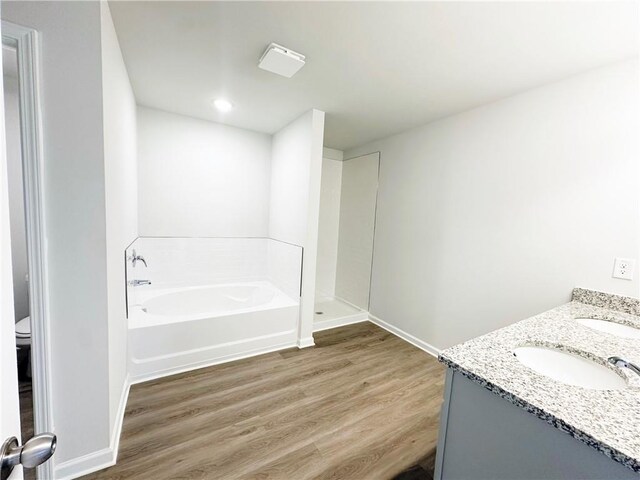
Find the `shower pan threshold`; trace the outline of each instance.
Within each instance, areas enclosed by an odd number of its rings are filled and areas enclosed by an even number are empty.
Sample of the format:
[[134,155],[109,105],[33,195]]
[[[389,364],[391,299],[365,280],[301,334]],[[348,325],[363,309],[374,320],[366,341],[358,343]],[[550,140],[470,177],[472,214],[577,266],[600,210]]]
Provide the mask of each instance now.
[[315,308],[313,330],[315,332],[366,321],[368,320],[368,313],[345,301],[337,298],[320,301],[316,303]]

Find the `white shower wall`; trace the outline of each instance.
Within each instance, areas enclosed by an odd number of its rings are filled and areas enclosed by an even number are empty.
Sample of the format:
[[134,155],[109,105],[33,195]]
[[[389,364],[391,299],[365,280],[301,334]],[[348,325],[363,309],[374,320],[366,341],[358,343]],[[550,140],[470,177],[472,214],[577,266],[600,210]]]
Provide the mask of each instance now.
[[[139,232],[142,237],[184,237],[197,238],[230,237],[238,238],[257,237],[272,238],[304,248],[300,329],[301,345],[312,345],[313,302],[315,295],[317,236],[322,150],[324,127],[324,112],[310,110],[276,132],[273,136],[143,107],[138,107],[138,166]],[[271,247],[272,254],[277,256],[281,247]]]
[[322,175],[320,201],[320,209],[318,235],[318,253],[316,287],[317,296],[316,302],[331,298],[335,296],[336,275],[338,254],[338,241],[340,214],[341,188],[343,161],[325,157],[322,162]]
[[320,214],[318,241],[318,261],[316,285],[316,303],[329,301],[335,298],[343,300],[364,310],[368,310],[368,305],[372,257],[378,177],[379,154],[375,153],[346,160],[342,160],[342,152],[325,148],[325,157],[323,157]]
[[366,155],[349,159],[343,162],[340,210],[337,267],[336,276],[336,296],[364,310],[368,310],[373,253],[379,164],[379,153],[373,153]]
[[281,290],[291,298],[299,298],[301,293],[302,258],[303,252],[302,248],[294,245],[272,239],[268,239],[266,243],[267,252],[266,256],[267,260],[266,270],[268,279]]
[[[139,262],[133,268],[131,262],[127,262],[127,279],[150,280],[154,287],[176,287],[206,285],[269,280],[287,295],[295,299],[299,298],[302,254],[302,248],[275,240],[266,238],[153,238],[143,237],[137,239],[127,250],[127,256],[135,249],[137,254],[145,257],[148,267]],[[143,291],[144,287],[128,287],[130,306],[137,291]]]

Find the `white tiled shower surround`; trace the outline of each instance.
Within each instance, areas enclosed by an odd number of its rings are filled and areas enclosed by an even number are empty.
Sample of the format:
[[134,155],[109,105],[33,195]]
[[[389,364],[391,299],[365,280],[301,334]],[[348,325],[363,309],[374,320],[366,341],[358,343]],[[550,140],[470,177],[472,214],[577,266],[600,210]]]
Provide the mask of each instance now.
[[[146,259],[147,268],[139,261],[134,268],[127,260],[127,280],[137,279],[150,280],[154,287],[171,287],[192,286],[268,280],[293,299],[299,299],[302,262],[302,247],[267,238],[187,238],[141,237],[131,244],[126,251],[127,258],[134,249]],[[127,286],[129,303],[134,304],[136,287]]]

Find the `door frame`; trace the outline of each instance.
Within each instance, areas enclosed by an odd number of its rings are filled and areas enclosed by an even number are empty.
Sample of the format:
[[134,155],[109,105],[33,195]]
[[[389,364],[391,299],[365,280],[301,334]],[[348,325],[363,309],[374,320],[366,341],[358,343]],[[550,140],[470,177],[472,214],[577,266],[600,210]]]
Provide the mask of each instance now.
[[[48,277],[45,226],[43,145],[42,140],[42,120],[40,98],[40,45],[37,30],[2,20],[2,44],[16,48],[18,64],[18,79],[21,143],[24,190],[25,214],[30,302],[33,412],[34,416],[34,433],[54,432],[51,396],[50,325],[48,302]],[[47,462],[37,468],[37,478],[53,478],[53,462]]]

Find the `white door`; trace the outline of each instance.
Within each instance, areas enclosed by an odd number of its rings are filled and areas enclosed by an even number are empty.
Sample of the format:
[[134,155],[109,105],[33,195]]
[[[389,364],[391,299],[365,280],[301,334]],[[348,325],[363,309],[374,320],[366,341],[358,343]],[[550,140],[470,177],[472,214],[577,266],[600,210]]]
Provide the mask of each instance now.
[[[2,63],[0,58],[0,446],[0,480],[9,478],[18,480],[23,478],[21,464],[31,469],[45,461],[55,452],[56,440],[53,434],[38,435],[27,441],[20,439],[20,419],[14,315],[10,233],[9,202],[6,149],[4,98]],[[0,39],[2,34],[0,26]]]
[[[0,444],[6,439],[14,436],[20,439],[20,422],[18,392],[17,365],[14,315],[10,236],[9,203],[6,151],[4,104],[4,92],[2,82],[2,63],[0,60],[0,387]],[[16,469],[12,478],[22,478],[20,469]]]

